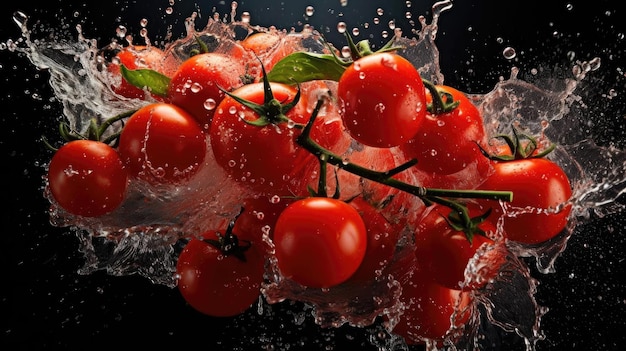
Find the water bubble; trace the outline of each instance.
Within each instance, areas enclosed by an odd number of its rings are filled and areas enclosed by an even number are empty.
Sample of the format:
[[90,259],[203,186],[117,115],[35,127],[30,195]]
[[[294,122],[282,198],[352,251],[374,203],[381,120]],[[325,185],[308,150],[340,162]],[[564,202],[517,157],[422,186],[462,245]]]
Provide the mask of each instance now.
[[514,48],[510,47],[506,47],[503,51],[503,56],[507,59],[511,59],[515,58],[516,54],[516,52]]
[[116,34],[119,38],[123,38],[125,37],[127,33],[127,29],[125,26],[121,25],[116,28]]
[[170,15],[172,14],[174,10],[173,11],[173,7],[170,6],[165,9],[166,14]]
[[340,4],[342,7],[346,7],[348,4],[348,0],[340,0]]
[[387,38],[389,34],[386,30],[382,31],[381,34],[382,38]]
[[569,4],[566,4],[566,10],[570,11],[571,10],[573,9],[573,5],[571,3],[567,3]]
[[504,41],[505,40],[501,37],[498,37],[497,39],[496,37],[496,41],[498,44],[502,44]]
[[311,17],[309,16],[313,16],[315,10],[313,6],[307,6],[305,10],[305,12],[306,16]]
[[148,23],[148,20],[146,18],[142,18],[140,21],[140,26],[142,27],[146,27]]
[[388,25],[389,29],[394,30],[396,27],[395,20],[390,20],[388,23]]
[[351,51],[349,47],[347,46],[343,46],[341,50],[341,53],[344,58],[348,58],[351,57]]
[[270,199],[270,203],[275,204],[280,203],[281,199],[282,198],[278,195],[273,195]]
[[237,110],[237,107],[233,106],[231,106],[230,108],[229,106],[228,113],[230,113],[232,115],[236,114]]
[[412,18],[412,13],[408,11],[405,13],[405,18],[410,19]]
[[361,33],[360,32],[359,28],[356,27],[352,29],[352,34],[353,36],[357,36]]
[[214,109],[217,105],[216,101],[214,99],[210,98],[206,100],[205,99],[204,106],[205,109],[210,111]]
[[339,22],[337,25],[337,31],[340,33],[345,33],[346,29],[346,23],[344,22]]
[[249,12],[246,11],[242,13],[241,17],[241,21],[244,23],[250,23],[251,16]]
[[376,12],[377,12],[378,16],[382,16],[384,14],[384,10],[382,8],[378,8]]
[[376,18],[373,18],[373,22],[376,26],[377,25],[380,23],[380,19],[378,17],[374,17]]

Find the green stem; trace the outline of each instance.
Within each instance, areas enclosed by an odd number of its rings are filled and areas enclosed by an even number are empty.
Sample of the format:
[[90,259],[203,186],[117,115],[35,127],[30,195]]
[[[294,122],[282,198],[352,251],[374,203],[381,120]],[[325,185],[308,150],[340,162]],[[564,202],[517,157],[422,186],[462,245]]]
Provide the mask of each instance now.
[[346,162],[342,157],[326,149],[313,140],[310,135],[313,124],[320,110],[323,103],[323,99],[319,99],[317,103],[310,119],[297,139],[298,144],[321,160],[356,175],[391,187],[414,195],[428,202],[441,203],[449,207],[449,200],[443,199],[448,197],[455,198],[476,198],[511,201],[513,196],[512,192],[508,191],[466,190],[444,189],[428,188],[412,185],[393,178],[394,175],[414,164],[413,160],[389,171],[380,171],[372,170],[350,162]]

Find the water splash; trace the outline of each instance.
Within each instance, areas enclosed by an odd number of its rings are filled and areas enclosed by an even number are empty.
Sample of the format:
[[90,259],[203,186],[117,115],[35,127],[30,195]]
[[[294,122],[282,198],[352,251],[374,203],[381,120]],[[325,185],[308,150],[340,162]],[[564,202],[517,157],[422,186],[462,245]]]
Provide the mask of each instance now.
[[[529,351],[543,338],[539,323],[547,310],[534,300],[537,283],[520,257],[533,257],[540,272],[554,272],[554,261],[564,250],[578,223],[592,215],[603,216],[624,209],[616,200],[626,192],[626,152],[613,146],[601,146],[580,133],[579,123],[587,118],[586,96],[579,94],[580,83],[601,66],[598,58],[584,62],[574,62],[569,77],[562,79],[553,78],[541,84],[531,83],[518,79],[518,70],[514,67],[510,77],[501,81],[490,92],[471,96],[482,113],[489,134],[510,133],[512,126],[521,127],[532,134],[541,134],[559,145],[550,158],[562,166],[572,181],[574,192],[570,225],[561,235],[548,243],[532,246],[508,243],[508,259],[498,278],[476,293],[476,309],[481,311],[467,329],[467,333],[450,347],[470,348],[484,338],[484,325],[488,323],[518,335],[526,341]],[[130,196],[118,211],[99,219],[76,218],[55,207],[51,212],[52,224],[59,226],[74,226],[86,261],[80,273],[89,274],[102,269],[113,275],[139,274],[158,284],[174,286],[175,251],[178,239],[188,232],[196,232],[208,226],[218,226],[233,214],[244,191],[226,177],[209,158],[198,176],[186,187],[156,188],[140,183],[133,184]],[[110,90],[99,43],[83,36],[81,29],[77,27],[77,39],[58,41],[32,39],[26,14],[16,13],[13,20],[22,30],[22,39],[8,42],[7,49],[25,54],[35,66],[50,73],[50,84],[57,99],[62,102],[64,115],[73,129],[84,132],[92,119],[101,120],[149,102],[121,98]],[[369,326],[378,315],[396,316],[403,307],[396,304],[399,292],[397,283],[406,270],[386,272],[373,286],[363,287],[349,286],[346,290],[312,292],[284,281],[277,271],[270,271],[271,281],[263,291],[272,304],[288,298],[306,302],[319,325],[336,327],[346,323],[361,327]],[[413,38],[395,36],[395,43],[405,48],[400,52],[418,68],[422,76],[436,84],[445,83],[439,64],[439,52],[435,44],[440,16],[452,7],[452,1],[442,1],[434,5],[430,24],[423,15],[418,18],[421,28]],[[231,21],[225,21],[219,15],[210,18],[205,28],[196,31],[197,14],[186,19],[187,37],[169,44],[167,53],[182,59],[197,43],[190,39],[196,35],[209,43],[212,50],[226,52],[240,35],[255,30],[247,21],[235,22],[237,6],[232,6]],[[302,49],[324,47],[314,32],[285,32],[281,34],[297,37]],[[373,299],[366,301],[353,301],[347,298],[356,291]],[[394,339],[381,349],[395,349],[398,340]],[[237,190],[228,193],[223,190],[233,187]]]

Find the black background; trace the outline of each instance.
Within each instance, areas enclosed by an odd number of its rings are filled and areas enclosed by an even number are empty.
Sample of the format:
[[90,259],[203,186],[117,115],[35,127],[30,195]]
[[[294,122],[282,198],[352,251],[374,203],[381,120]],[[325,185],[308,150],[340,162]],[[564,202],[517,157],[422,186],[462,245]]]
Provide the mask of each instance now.
[[[51,156],[38,141],[41,135],[53,136],[61,111],[48,86],[46,72],[36,70],[25,57],[0,49],[0,102],[3,197],[1,245],[2,278],[0,348],[23,350],[56,349],[105,349],[128,346],[184,348],[195,345],[211,350],[262,350],[267,344],[284,345],[300,339],[290,349],[373,349],[368,341],[369,331],[345,327],[338,330],[321,330],[308,319],[303,325],[295,327],[289,306],[277,305],[275,318],[259,317],[254,311],[236,319],[214,319],[199,315],[186,306],[176,290],[154,284],[139,276],[113,277],[101,272],[86,276],[75,273],[83,265],[76,237],[65,228],[52,227],[48,222],[47,205],[41,193],[43,165]],[[472,93],[486,93],[515,65],[524,69],[556,66],[566,61],[567,51],[573,51],[581,61],[601,56],[603,66],[588,79],[588,88],[606,94],[614,87],[619,95],[610,101],[599,96],[590,103],[590,112],[598,121],[589,125],[588,134],[601,143],[613,142],[624,149],[624,107],[626,56],[624,13],[617,9],[617,1],[474,1],[455,1],[453,9],[442,14],[437,42],[446,83]],[[618,213],[580,225],[565,252],[556,262],[556,274],[535,274],[541,282],[537,296],[540,304],[551,309],[541,322],[547,339],[538,343],[538,350],[621,350],[626,344],[626,284],[624,280],[626,252],[626,225],[622,214]],[[159,41],[165,33],[159,25],[162,21],[172,24],[175,33],[182,31],[182,20],[198,7],[205,18],[212,13],[209,2],[176,1],[174,15],[164,16],[168,0],[144,1],[87,2],[54,0],[40,4],[9,2],[0,7],[0,42],[19,38],[19,30],[12,20],[14,10],[21,10],[46,25],[71,31],[80,23],[86,36],[105,44],[114,37],[117,24],[125,24],[131,33],[137,33],[141,16],[149,18],[150,36]],[[310,22],[329,27],[329,39],[334,42],[334,27],[339,20],[346,21],[350,27],[373,21],[377,2],[350,0],[345,8],[338,1],[241,1],[238,11],[250,10],[253,24],[301,28],[305,5],[313,4],[317,11]],[[382,2],[386,20],[393,18],[406,27],[404,0]],[[431,2],[412,0],[411,13],[429,15]],[[518,338],[505,335],[503,349],[524,349]],[[516,48],[518,55],[513,61],[504,58],[501,51],[508,45]],[[214,4],[222,14],[229,5],[225,5]]]

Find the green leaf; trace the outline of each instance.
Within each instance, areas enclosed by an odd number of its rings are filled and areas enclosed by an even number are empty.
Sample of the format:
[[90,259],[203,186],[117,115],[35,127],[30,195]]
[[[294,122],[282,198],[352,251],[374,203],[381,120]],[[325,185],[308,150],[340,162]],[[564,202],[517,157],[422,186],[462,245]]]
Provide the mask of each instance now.
[[170,79],[170,78],[156,71],[149,69],[142,69],[130,70],[125,65],[121,65],[120,69],[122,77],[131,84],[141,89],[147,88],[151,93],[160,96],[166,96]]
[[314,80],[331,80],[338,81],[346,68],[346,64],[334,55],[303,52],[295,52],[278,61],[267,75],[269,81],[290,84],[301,83]]

